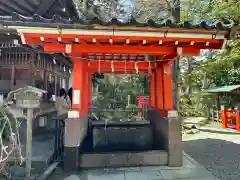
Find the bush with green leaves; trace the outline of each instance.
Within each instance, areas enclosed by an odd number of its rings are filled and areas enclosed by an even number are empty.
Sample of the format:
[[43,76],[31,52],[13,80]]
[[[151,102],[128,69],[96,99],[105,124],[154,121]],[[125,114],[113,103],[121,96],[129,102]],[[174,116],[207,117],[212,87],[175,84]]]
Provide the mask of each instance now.
[[[149,77],[142,75],[117,75],[107,74],[103,79],[99,80],[99,89],[96,107],[93,111],[94,111],[95,115],[100,117],[103,120],[108,121],[124,121],[135,120],[135,116],[136,116],[138,111],[137,106],[137,96],[148,95],[149,93]],[[130,101],[128,105],[128,96],[130,96]]]

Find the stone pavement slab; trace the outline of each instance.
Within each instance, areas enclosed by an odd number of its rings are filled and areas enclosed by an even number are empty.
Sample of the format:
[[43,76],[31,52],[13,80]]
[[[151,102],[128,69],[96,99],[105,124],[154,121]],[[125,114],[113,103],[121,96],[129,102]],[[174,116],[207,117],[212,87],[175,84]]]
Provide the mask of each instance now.
[[197,164],[194,164],[196,163],[191,161],[192,159],[191,160],[189,156],[184,153],[183,158],[183,166],[181,167],[176,167],[160,166],[150,166],[140,167],[141,169],[141,171],[147,171],[158,170],[158,171],[166,169],[167,170],[172,170],[187,169],[193,169],[197,168]]
[[77,175],[71,175],[67,177],[63,180],[81,180],[79,176]]
[[[182,180],[220,180],[218,178],[214,177],[204,177],[202,178],[195,178],[181,179]],[[176,180],[176,179],[175,178],[175,180]],[[179,180],[180,180],[180,179],[179,178]]]
[[109,179],[110,180],[124,180],[125,178],[124,172],[118,172],[110,173],[106,172],[103,174],[94,173],[92,174],[93,173],[88,173],[87,180],[105,180]]
[[125,175],[125,179],[123,180],[163,180],[162,174],[158,171],[148,171],[143,172],[126,172]]
[[80,173],[72,176],[68,176],[68,179],[60,178],[60,176],[54,178],[54,174],[48,179],[51,180],[79,180],[75,178],[77,176],[82,180],[139,180],[220,180],[214,176],[208,171],[200,165],[192,158],[185,153],[183,153],[183,167],[178,167],[172,168],[174,167],[160,166],[139,167],[121,168],[107,168],[82,170]]
[[141,172],[141,170],[142,172],[141,167],[121,167],[123,168],[118,168],[116,169],[122,171],[127,172]]
[[199,168],[195,169],[187,169],[171,170],[162,170],[160,171],[164,179],[164,180],[181,179],[190,179],[190,178],[194,179],[204,177],[209,178],[214,177],[211,173],[202,168]]

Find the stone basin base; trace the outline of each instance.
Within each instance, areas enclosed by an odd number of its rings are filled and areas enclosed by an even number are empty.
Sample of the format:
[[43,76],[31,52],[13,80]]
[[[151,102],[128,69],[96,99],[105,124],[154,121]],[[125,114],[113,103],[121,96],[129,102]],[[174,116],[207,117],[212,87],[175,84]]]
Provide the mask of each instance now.
[[165,165],[169,164],[168,163],[168,155],[167,151],[159,151],[155,150],[157,151],[134,152],[119,152],[113,153],[115,152],[109,153],[86,153],[81,155],[80,158],[80,166],[81,168],[85,168],[112,167],[125,167],[144,166]]

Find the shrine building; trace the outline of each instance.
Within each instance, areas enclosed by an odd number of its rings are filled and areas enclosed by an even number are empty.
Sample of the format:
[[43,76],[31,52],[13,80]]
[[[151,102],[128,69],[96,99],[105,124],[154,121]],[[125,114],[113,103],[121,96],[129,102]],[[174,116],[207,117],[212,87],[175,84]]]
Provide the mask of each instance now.
[[[108,22],[104,22],[97,17],[93,18],[87,22],[73,16],[73,13],[67,2],[65,12],[56,10],[49,3],[37,5],[38,11],[33,10],[25,3],[25,12],[19,3],[15,13],[10,13],[6,5],[6,12],[0,9],[1,14],[0,21],[3,30],[8,33],[4,36],[18,36],[20,45],[25,47],[28,46],[37,46],[41,47],[42,51],[50,55],[59,54],[66,59],[69,59],[72,66],[72,81],[73,95],[72,108],[69,112],[66,121],[64,143],[64,166],[66,170],[73,170],[82,167],[109,167],[155,165],[164,165],[177,167],[182,165],[182,142],[181,125],[176,108],[176,66],[175,61],[181,56],[199,56],[201,50],[207,49],[214,50],[224,49],[227,40],[236,38],[230,27],[222,22],[219,22],[214,25],[208,25],[205,21],[198,24],[193,24],[189,22],[177,23],[171,20],[166,20],[161,25],[150,19],[144,23],[138,22],[135,18],[131,17],[128,22],[123,22],[115,18]],[[148,139],[151,145],[151,148],[139,151],[138,148],[132,151],[100,152],[91,151],[83,152],[84,140],[86,136],[90,136],[89,129],[93,126],[89,124],[88,116],[88,112],[91,107],[92,89],[92,73],[137,74],[150,74],[150,102],[151,108],[147,114],[147,122],[142,125],[132,123],[129,127],[145,127],[149,128],[152,136]],[[114,133],[115,125],[114,128],[109,127],[104,131]],[[91,135],[94,143],[94,135]],[[50,57],[49,61],[53,61]],[[132,139],[124,136],[127,139]]]

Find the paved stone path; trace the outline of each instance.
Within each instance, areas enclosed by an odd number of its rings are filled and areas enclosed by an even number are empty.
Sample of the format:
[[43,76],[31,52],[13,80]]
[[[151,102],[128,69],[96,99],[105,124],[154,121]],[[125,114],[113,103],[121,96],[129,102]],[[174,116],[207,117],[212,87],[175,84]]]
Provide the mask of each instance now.
[[177,168],[172,168],[164,166],[142,167],[123,168],[109,169],[96,169],[83,171],[79,174],[72,174],[68,175],[63,173],[62,169],[57,169],[53,175],[48,180],[109,180],[165,180],[203,180],[220,180],[207,171],[194,160],[186,154],[184,152],[184,163],[183,167]]
[[188,154],[184,154],[184,165],[180,168],[172,168],[160,166],[161,167],[140,167],[128,168],[106,169],[99,169],[83,171],[79,174],[65,174],[61,169],[57,169],[53,175],[48,180],[103,180],[111,179],[112,180],[240,180],[240,134],[234,130],[230,129],[221,129],[219,124],[211,124],[209,125],[199,127],[200,131],[199,133],[192,135],[184,134],[183,137],[184,151]]
[[186,135],[188,134],[183,135],[184,151],[187,153],[202,165],[209,171],[220,179],[223,180],[240,180],[240,133],[232,129],[221,129],[220,124],[214,123],[210,124],[199,128],[200,132],[196,134],[192,135]]

